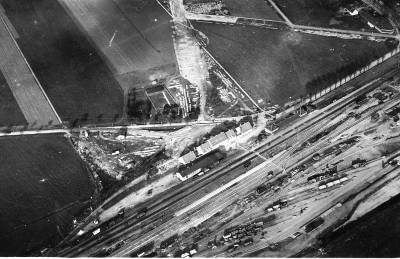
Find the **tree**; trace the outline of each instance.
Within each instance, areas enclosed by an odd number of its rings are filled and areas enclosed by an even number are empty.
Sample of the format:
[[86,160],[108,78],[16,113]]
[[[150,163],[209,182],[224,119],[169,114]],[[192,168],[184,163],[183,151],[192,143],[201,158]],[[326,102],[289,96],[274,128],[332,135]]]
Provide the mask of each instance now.
[[99,114],[96,118],[99,123],[102,119],[104,115],[105,114]]
[[209,104],[213,106],[217,106],[223,104],[223,103],[220,97],[218,89],[215,87],[209,87],[207,90],[207,95],[208,99],[207,100]]
[[79,121],[79,119],[76,119],[72,121],[71,126],[73,128],[75,128],[77,125]]
[[243,124],[247,122],[250,122],[251,125],[254,126],[254,124],[252,116],[246,116],[242,118],[239,122],[239,124]]
[[88,119],[89,114],[88,113],[84,113],[81,118],[80,120],[83,122],[86,122]]
[[164,115],[168,115],[169,114],[171,110],[171,106],[169,104],[165,104],[163,108],[163,110],[162,114]]
[[118,112],[117,114],[114,115],[113,121],[116,122],[118,120],[119,116]]

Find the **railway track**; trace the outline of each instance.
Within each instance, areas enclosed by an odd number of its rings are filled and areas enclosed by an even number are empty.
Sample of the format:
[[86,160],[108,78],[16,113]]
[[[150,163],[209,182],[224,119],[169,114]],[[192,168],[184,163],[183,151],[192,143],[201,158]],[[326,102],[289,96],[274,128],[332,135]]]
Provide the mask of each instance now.
[[[191,182],[185,183],[177,189],[167,194],[161,199],[149,206],[146,218],[137,219],[137,213],[131,215],[127,218],[111,227],[102,231],[101,238],[94,236],[82,241],[77,245],[60,250],[55,253],[59,256],[89,256],[102,249],[125,239],[125,236],[134,231],[140,230],[151,224],[163,223],[170,219],[173,213],[169,208],[176,204],[183,198],[201,189],[217,179],[224,176],[228,172],[240,166],[245,162],[253,159],[258,156],[253,153],[247,152],[238,156],[231,161],[222,164],[217,168],[212,170],[202,178],[197,179]],[[321,121],[334,116],[360,95],[370,90],[380,84],[399,70],[395,69],[390,71],[380,78],[343,98],[323,109],[316,116],[309,118],[306,117],[298,123],[299,125],[285,129],[282,133],[278,134],[271,140],[265,142],[254,148],[253,152],[263,153],[287,141],[291,138],[296,137],[297,132],[304,131]]]

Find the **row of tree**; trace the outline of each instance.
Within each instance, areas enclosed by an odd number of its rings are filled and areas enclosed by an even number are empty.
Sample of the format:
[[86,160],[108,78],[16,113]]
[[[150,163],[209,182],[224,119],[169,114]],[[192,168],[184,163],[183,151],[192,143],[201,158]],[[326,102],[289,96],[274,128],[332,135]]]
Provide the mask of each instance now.
[[308,95],[312,95],[317,93],[321,91],[330,85],[334,84],[340,80],[354,73],[358,70],[364,67],[383,56],[390,51],[394,49],[397,43],[391,40],[385,42],[384,48],[374,49],[360,56],[355,60],[339,68],[334,71],[317,77],[312,80],[306,84],[306,91]]

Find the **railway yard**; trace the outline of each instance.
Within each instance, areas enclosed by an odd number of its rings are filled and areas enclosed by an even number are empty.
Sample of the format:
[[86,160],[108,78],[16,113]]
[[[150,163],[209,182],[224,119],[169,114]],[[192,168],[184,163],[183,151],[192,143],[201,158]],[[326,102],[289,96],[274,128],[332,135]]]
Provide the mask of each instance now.
[[390,81],[396,71],[392,71],[322,109],[318,109],[306,116],[299,118],[289,125],[278,130],[251,149],[231,157],[203,175],[185,182],[161,196],[156,197],[138,206],[110,224],[106,222],[93,232],[89,232],[65,242],[58,249],[58,255],[67,256],[144,256],[176,256],[180,257],[197,256],[289,256],[298,253],[313,242],[314,238],[326,229],[343,224],[351,215],[359,203],[367,199],[383,184],[397,179],[398,169],[394,161],[400,144],[399,133],[394,114],[400,102],[398,88]]

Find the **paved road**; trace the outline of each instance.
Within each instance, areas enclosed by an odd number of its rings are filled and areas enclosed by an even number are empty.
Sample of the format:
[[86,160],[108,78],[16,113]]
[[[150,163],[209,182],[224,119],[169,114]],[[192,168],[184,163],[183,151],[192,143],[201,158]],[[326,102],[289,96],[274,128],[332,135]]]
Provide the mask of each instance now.
[[[67,133],[76,132],[80,130],[99,131],[103,131],[118,130],[123,128],[135,130],[169,130],[178,128],[182,128],[187,126],[206,125],[216,125],[228,120],[234,120],[238,121],[247,116],[239,116],[235,117],[216,118],[210,121],[197,121],[181,123],[160,124],[132,125],[101,126],[103,127],[89,126],[80,128],[68,129],[55,129],[27,130],[15,131],[8,133],[4,132],[0,132],[0,137],[11,136],[24,135],[28,135],[60,133]],[[261,116],[262,112],[258,115]]]
[[391,34],[381,33],[368,32],[351,30],[347,30],[331,28],[327,28],[311,26],[299,25],[287,22],[277,21],[264,19],[260,19],[245,17],[222,16],[216,15],[197,14],[191,13],[186,13],[186,16],[188,19],[202,22],[211,22],[221,24],[238,24],[270,28],[273,29],[294,29],[306,33],[318,33],[323,36],[325,32],[325,34],[341,36],[363,37],[384,38],[390,38],[399,39],[399,36]]
[[64,134],[71,133],[72,130],[68,129],[50,129],[48,130],[33,130],[19,131],[8,133],[4,133],[0,132],[0,137],[16,136],[29,135],[34,135],[49,134],[66,133]]

